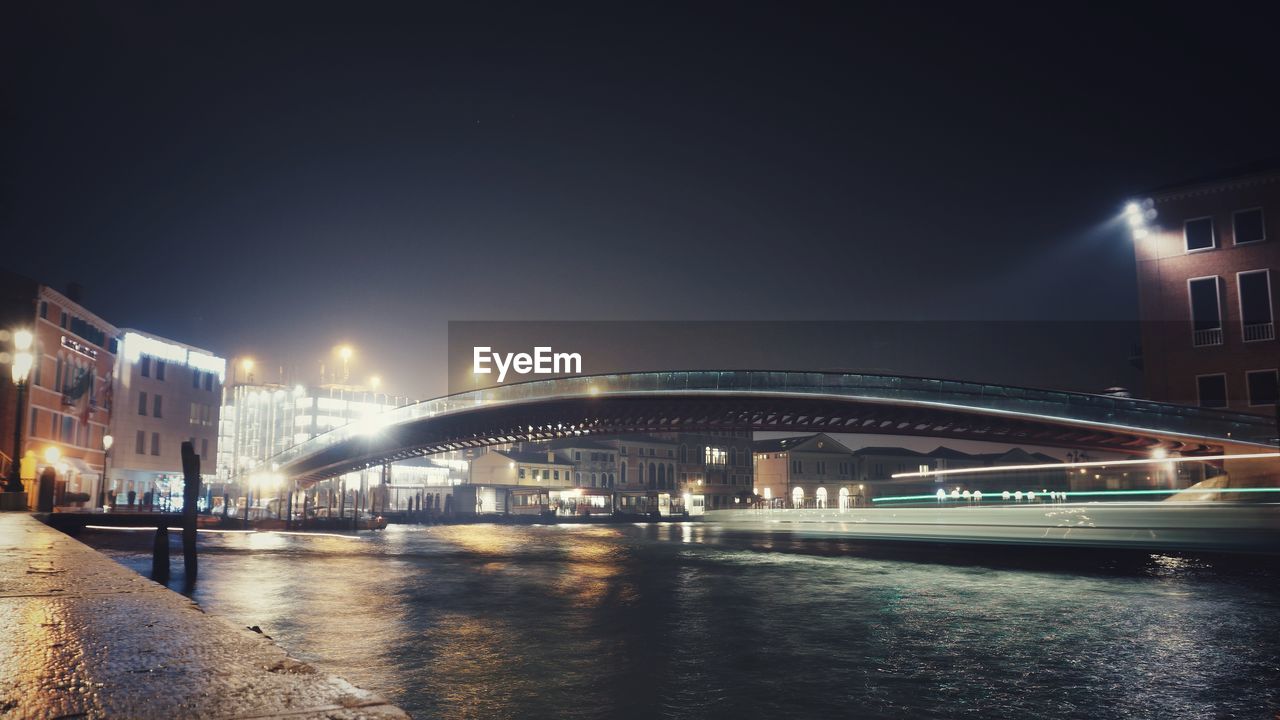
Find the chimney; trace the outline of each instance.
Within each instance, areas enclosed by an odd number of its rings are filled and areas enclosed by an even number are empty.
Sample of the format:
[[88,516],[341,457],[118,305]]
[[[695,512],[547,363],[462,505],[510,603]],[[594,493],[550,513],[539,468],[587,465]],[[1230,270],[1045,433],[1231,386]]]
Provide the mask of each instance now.
[[78,304],[82,304],[83,290],[83,286],[76,282],[67,283],[65,295],[69,300]]

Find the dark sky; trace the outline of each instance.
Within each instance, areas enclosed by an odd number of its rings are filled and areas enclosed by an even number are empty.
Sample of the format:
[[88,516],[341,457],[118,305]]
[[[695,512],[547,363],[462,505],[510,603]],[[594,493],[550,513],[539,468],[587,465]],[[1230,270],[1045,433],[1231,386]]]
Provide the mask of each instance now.
[[1136,312],[1132,252],[1114,217],[1124,200],[1143,189],[1279,153],[1275,10],[1233,4],[1041,3],[594,3],[575,6],[540,3],[73,3],[19,0],[0,9],[3,138],[0,142],[0,234],[10,268],[58,287],[80,281],[89,307],[118,325],[142,328],[230,355],[249,353],[289,366],[313,367],[344,339],[360,349],[356,373],[380,371],[393,389],[416,395],[443,391],[446,321],[542,319],[1131,319]]

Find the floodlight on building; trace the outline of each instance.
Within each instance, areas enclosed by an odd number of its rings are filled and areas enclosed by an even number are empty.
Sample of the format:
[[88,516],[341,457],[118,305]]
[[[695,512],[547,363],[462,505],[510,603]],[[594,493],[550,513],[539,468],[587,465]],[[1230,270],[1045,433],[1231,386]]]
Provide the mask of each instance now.
[[44,452],[44,458],[48,464],[56,464],[59,460],[61,456],[60,450],[55,446],[48,446]]
[[1154,207],[1154,200],[1146,199],[1142,201],[1131,201],[1126,204],[1122,214],[1129,226],[1132,236],[1135,240],[1147,237],[1150,233],[1149,224],[1158,217],[1158,212]]

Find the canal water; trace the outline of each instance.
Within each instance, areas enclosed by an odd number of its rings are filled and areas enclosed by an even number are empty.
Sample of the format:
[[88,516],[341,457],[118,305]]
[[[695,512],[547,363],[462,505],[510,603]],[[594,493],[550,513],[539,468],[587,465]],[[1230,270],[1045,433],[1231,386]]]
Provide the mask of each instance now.
[[[1280,573],[1260,562],[1240,564],[1150,555],[1074,556],[999,550],[877,549],[778,534],[732,534],[710,524],[398,527],[357,537],[268,534],[201,534],[201,574],[194,598],[207,610],[243,626],[258,625],[295,656],[387,697],[418,718],[1275,718],[1280,703]],[[149,535],[100,532],[83,538],[132,568],[147,573]]]

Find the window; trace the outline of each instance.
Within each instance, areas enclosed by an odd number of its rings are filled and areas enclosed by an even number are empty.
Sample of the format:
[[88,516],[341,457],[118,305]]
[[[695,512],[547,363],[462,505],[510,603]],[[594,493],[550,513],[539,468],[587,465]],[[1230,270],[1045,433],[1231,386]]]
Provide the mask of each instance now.
[[208,438],[201,438],[201,450],[200,456],[203,460],[208,457]]
[[577,461],[581,461],[581,452],[579,451],[574,451],[574,460]]
[[1214,408],[1227,408],[1227,399],[1226,378],[1225,374],[1197,376],[1198,403],[1201,407]]
[[32,429],[32,435],[38,434],[40,432],[38,429],[38,422],[39,412],[37,408],[33,407],[31,409],[31,417],[30,426]]
[[1223,340],[1220,302],[1220,282],[1217,276],[1190,279],[1188,283],[1190,307],[1193,327],[1193,346],[1198,347],[1221,345]]
[[153,416],[157,418],[162,418],[162,396],[157,394],[153,396]]
[[1233,216],[1233,224],[1234,244],[1238,245],[1262,241],[1266,239],[1263,212],[1262,208],[1254,208],[1235,212]]
[[803,465],[801,460],[791,460],[791,470],[793,474],[801,474],[803,471]]
[[47,319],[48,315],[48,305],[47,301],[41,301],[39,308],[39,317],[43,319]]
[[160,437],[158,432],[153,432],[151,435],[151,455],[156,456],[160,456]]
[[212,373],[206,373],[204,380],[204,389],[207,391],[213,391],[213,377]]
[[1237,273],[1237,279],[1243,339],[1247,342],[1270,340],[1274,339],[1274,328],[1272,314],[1272,301],[1268,269]]
[[73,416],[67,415],[63,415],[60,440],[66,443],[75,444],[76,438],[76,420]]
[[140,361],[140,373],[142,377],[150,377],[150,361],[152,359],[148,356],[143,356]]
[[1276,369],[1252,371],[1247,373],[1247,382],[1250,406],[1273,405],[1277,403],[1278,389],[1278,375]]
[[520,467],[518,470],[518,478],[520,479],[524,479],[526,475],[526,471],[524,467]]
[[1211,249],[1216,248],[1216,239],[1214,234],[1213,221],[1211,217],[1205,217],[1186,221],[1184,230],[1187,252]]
[[165,372],[166,364],[164,360],[157,359],[156,364],[156,379],[162,381],[165,379]]
[[136,434],[136,438],[135,453],[139,455],[145,454],[145,432],[142,430],[138,430]]
[[197,370],[193,370],[192,377],[192,388],[198,389],[200,385],[200,380],[201,372]]
[[147,393],[143,392],[139,392],[138,414],[141,416],[146,416],[147,412]]

